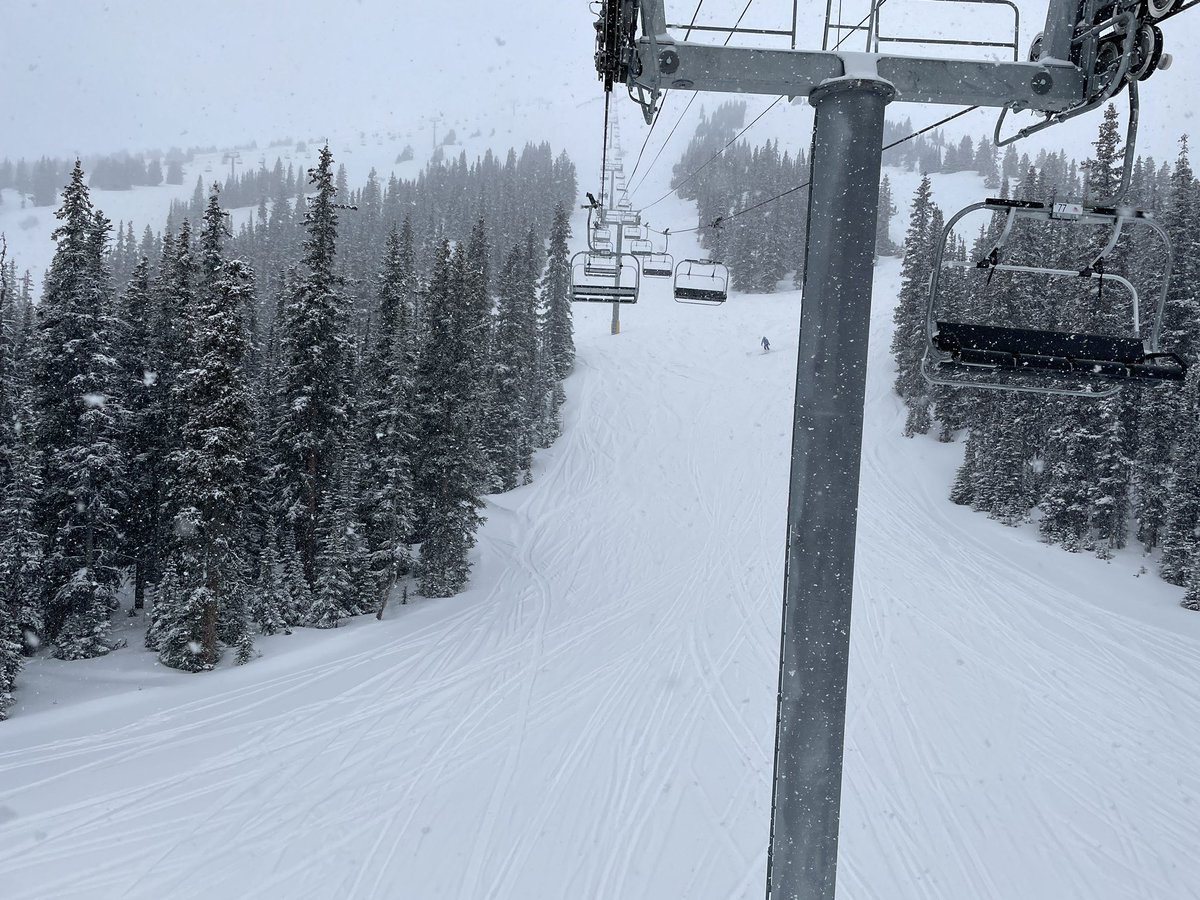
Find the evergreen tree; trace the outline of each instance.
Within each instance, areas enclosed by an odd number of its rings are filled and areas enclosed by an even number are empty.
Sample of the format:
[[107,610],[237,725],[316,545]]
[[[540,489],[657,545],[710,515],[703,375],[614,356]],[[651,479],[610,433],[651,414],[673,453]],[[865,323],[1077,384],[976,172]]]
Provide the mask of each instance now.
[[93,209],[78,160],[56,215],[62,223],[53,233],[58,246],[46,276],[42,302],[38,308],[38,339],[33,361],[36,446],[42,458],[44,484],[37,529],[46,535],[44,602],[46,635],[56,643],[55,655],[70,660],[108,652],[109,616],[119,583],[119,517],[124,461],[118,440],[123,423],[119,392],[120,374],[114,350],[117,329],[112,288],[104,261],[108,222]]
[[123,448],[127,460],[126,501],[123,511],[124,554],[133,564],[134,609],[143,609],[147,585],[157,579],[160,567],[158,556],[161,458],[163,451],[161,428],[162,412],[156,348],[152,336],[154,324],[148,261],[143,256],[136,266],[123,298],[124,340],[121,356],[124,372],[127,417]]
[[422,512],[420,588],[425,597],[453,596],[467,583],[470,565],[466,555],[474,544],[474,532],[482,521],[477,510],[483,505],[477,494],[481,476],[476,394],[479,384],[474,343],[477,328],[469,303],[463,301],[467,290],[467,255],[460,246],[452,254],[448,242],[443,241],[437,251],[428,293],[428,337],[421,356],[417,382],[418,448],[416,485],[420,495]]
[[325,498],[334,488],[336,463],[342,435],[349,421],[346,377],[352,350],[348,334],[348,305],[341,278],[334,271],[338,220],[335,212],[331,154],[327,146],[320,151],[318,167],[309,171],[309,180],[316,190],[305,215],[305,276],[297,280],[286,302],[282,332],[281,362],[278,375],[280,419],[276,427],[275,443],[284,516],[295,531],[295,543],[304,575],[310,586],[316,583],[319,547],[318,524]]
[[506,260],[499,279],[499,300],[496,324],[494,363],[496,428],[491,436],[496,475],[500,490],[507,491],[531,479],[532,440],[534,407],[531,401],[536,360],[536,283],[532,270],[531,247],[528,241],[525,246],[514,246]]
[[1200,527],[1200,373],[1194,365],[1188,372],[1182,393],[1183,399],[1176,424],[1177,436],[1171,459],[1171,471],[1166,491],[1171,500],[1166,512],[1159,570],[1161,577],[1172,584],[1187,586],[1192,572],[1200,561],[1197,532]]
[[1094,203],[1114,198],[1121,181],[1121,174],[1124,157],[1124,151],[1120,147],[1120,135],[1118,125],[1118,116],[1115,105],[1111,103],[1105,109],[1104,116],[1097,140],[1093,144],[1096,151],[1096,156],[1085,164],[1087,177],[1087,195]]
[[568,244],[570,233],[569,219],[565,207],[560,203],[555,209],[553,226],[550,233],[547,265],[540,283],[540,345],[546,359],[551,378],[548,393],[543,395],[543,421],[541,432],[543,444],[547,445],[558,437],[561,430],[560,409],[565,399],[562,382],[573,370],[575,354],[572,319],[570,254]]
[[[1174,248],[1175,260],[1162,327],[1161,344],[1194,362],[1200,345],[1196,332],[1200,325],[1200,261],[1197,257],[1200,246],[1200,192],[1190,164],[1187,140],[1183,138],[1175,165],[1171,170],[1161,220]],[[1159,545],[1173,500],[1168,493],[1174,449],[1176,424],[1184,414],[1181,393],[1150,388],[1143,391],[1143,405],[1137,424],[1138,441],[1133,480],[1138,524],[1137,538],[1148,552]]]
[[891,349],[897,364],[896,391],[904,399],[909,411],[904,436],[927,432],[931,424],[929,392],[919,368],[926,344],[927,285],[931,270],[933,241],[941,239],[940,231],[935,235],[931,226],[935,207],[931,199],[931,182],[926,174],[915,193],[905,245],[900,296],[894,315],[895,328]]
[[218,641],[239,647],[245,630],[245,575],[248,564],[244,518],[249,489],[246,479],[247,459],[253,444],[250,394],[244,371],[249,346],[244,314],[254,277],[240,261],[225,261],[222,248],[224,223],[214,186],[205,214],[200,241],[195,305],[189,319],[192,366],[182,376],[186,415],[174,468],[178,479],[173,488],[175,514],[173,552],[180,588],[171,599],[181,604],[177,610],[161,604],[156,613],[159,623],[168,623],[158,644],[162,662],[191,670],[213,667],[218,659]]
[[11,693],[24,654],[34,650],[37,635],[43,631],[40,607],[44,536],[38,530],[35,508],[41,489],[40,475],[41,458],[33,444],[31,430],[25,426],[26,413],[20,409],[26,400],[22,396],[12,419],[0,425],[0,438],[5,440],[6,459],[9,469],[7,484],[0,496],[0,719],[5,718],[5,710],[12,700]]
[[886,175],[881,178],[876,233],[875,250],[876,256],[893,256],[898,249],[895,243],[891,240],[889,231],[891,218],[898,211],[894,203],[889,179]]
[[268,534],[258,562],[259,577],[254,587],[248,616],[255,624],[260,634],[269,635],[280,633],[290,633],[287,623],[291,600],[284,581],[283,563],[280,558],[277,545],[278,535],[272,527]]
[[407,542],[413,526],[413,495],[411,463],[414,424],[412,411],[415,365],[412,308],[416,287],[411,222],[408,218],[401,233],[393,229],[388,237],[379,284],[376,324],[363,375],[363,423],[361,444],[362,496],[359,510],[371,559],[372,591],[381,604],[399,577],[408,570],[410,564]]
[[343,463],[338,489],[330,495],[322,514],[320,526],[321,536],[316,582],[313,588],[313,601],[307,616],[309,626],[321,628],[336,627],[340,620],[364,612],[359,600],[364,590],[366,546],[361,539],[359,526],[350,519],[353,488],[351,465]]

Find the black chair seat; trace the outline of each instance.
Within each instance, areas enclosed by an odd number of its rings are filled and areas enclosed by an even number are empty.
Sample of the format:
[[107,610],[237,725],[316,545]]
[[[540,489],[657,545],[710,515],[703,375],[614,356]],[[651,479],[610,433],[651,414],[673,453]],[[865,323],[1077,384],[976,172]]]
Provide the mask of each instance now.
[[690,300],[717,303],[725,302],[727,298],[727,292],[723,290],[716,290],[681,287],[676,287],[674,293],[676,300]]
[[635,303],[637,299],[636,289],[632,287],[607,285],[581,286],[576,285],[573,289],[572,298],[575,302],[612,302]]
[[1053,372],[1106,379],[1183,380],[1187,365],[1173,353],[1147,353],[1143,342],[1137,338],[946,322],[939,321],[933,343],[941,352],[950,354],[952,359],[939,363],[972,367],[1001,368],[1018,372]]

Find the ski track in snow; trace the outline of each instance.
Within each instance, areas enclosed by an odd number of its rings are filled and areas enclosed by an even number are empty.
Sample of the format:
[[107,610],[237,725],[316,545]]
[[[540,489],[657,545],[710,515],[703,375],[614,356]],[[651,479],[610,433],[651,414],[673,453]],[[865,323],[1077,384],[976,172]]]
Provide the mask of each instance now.
[[[63,898],[352,897],[640,900],[762,896],[770,802],[781,579],[799,296],[740,297],[714,310],[671,303],[667,283],[646,279],[644,302],[622,310],[623,335],[608,335],[609,307],[576,307],[577,369],[569,380],[564,437],[538,457],[534,484],[490,499],[470,590],[459,597],[390,608],[386,622],[360,619],[341,632],[270,640],[256,663],[99,700],[36,708],[0,726],[0,862],[8,900]],[[1193,758],[1200,712],[1200,624],[1172,607],[1178,592],[1148,577],[1134,581],[1128,554],[1110,565],[1038,545],[1030,529],[1007,529],[944,500],[961,445],[900,438],[903,416],[887,351],[899,263],[879,264],[867,394],[838,894],[851,900],[1042,900],[1200,897],[1200,857],[1194,851],[1200,780]],[[140,650],[77,666],[102,676]],[[764,332],[775,342],[770,354],[753,349]]]

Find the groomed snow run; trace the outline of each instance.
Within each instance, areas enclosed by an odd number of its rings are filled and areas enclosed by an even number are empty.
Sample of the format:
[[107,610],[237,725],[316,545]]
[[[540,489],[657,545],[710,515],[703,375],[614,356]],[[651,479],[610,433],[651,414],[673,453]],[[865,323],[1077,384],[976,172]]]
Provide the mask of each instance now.
[[[38,659],[20,675],[20,703],[0,729],[0,870],[5,900],[68,898],[462,898],[466,900],[726,900],[764,895],[785,509],[799,295],[735,296],[720,309],[673,304],[666,282],[646,280],[643,303],[622,309],[623,334],[610,337],[608,306],[576,307],[577,369],[568,382],[565,436],[538,457],[535,484],[490,499],[470,591],[452,599],[391,606],[383,623],[366,616],[338,630],[259,640],[261,659],[199,677],[164,670],[135,645],[101,660],[67,664]],[[868,384],[838,891],[843,900],[1169,900],[1200,897],[1200,766],[1200,617],[1177,607],[1180,591],[1138,571],[1144,560],[1132,549],[1109,563],[1038,544],[1033,528],[1008,529],[944,499],[962,446],[904,437],[888,349],[899,262],[885,259],[879,267]]]

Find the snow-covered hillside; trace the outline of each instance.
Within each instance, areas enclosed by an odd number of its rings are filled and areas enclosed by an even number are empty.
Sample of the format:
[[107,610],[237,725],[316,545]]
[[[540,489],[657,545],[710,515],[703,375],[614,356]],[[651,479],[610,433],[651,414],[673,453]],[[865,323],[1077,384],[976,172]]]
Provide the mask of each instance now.
[[[393,173],[398,179],[415,179],[438,148],[445,159],[453,160],[463,153],[472,164],[489,150],[503,157],[511,147],[519,154],[526,143],[549,141],[555,154],[566,150],[581,167],[581,176],[599,168],[602,100],[593,95],[576,103],[568,99],[559,104],[536,98],[515,101],[501,111],[493,108],[440,116],[437,121],[412,119],[393,129],[364,130],[350,126],[324,134],[296,137],[307,145],[303,152],[290,145],[237,150],[241,162],[233,170],[240,176],[263,165],[270,170],[277,160],[302,172],[314,166],[321,144],[328,140],[337,166],[345,166],[349,187],[360,189],[373,168],[384,184]],[[125,191],[92,189],[92,201],[115,225],[132,222],[138,239],[146,226],[159,233],[164,228],[172,201],[190,201],[199,178],[206,194],[213,181],[224,184],[232,169],[226,158],[231,146],[214,153],[200,153],[184,166],[182,185],[141,186]],[[8,241],[8,259],[17,263],[19,273],[29,270],[38,286],[54,252],[55,207],[23,205],[17,190],[5,189],[0,206],[0,232]],[[233,210],[232,226],[235,230],[250,219],[257,206]],[[565,113],[582,126],[572,134],[562,133],[555,124]],[[413,150],[411,160],[397,162],[405,149]],[[455,142],[444,144],[449,131],[454,131]],[[585,137],[594,137],[595,151],[589,146]],[[595,126],[583,133],[583,123]]]
[[[665,282],[647,281],[643,302],[622,311],[622,335],[610,337],[608,307],[576,307],[577,370],[568,381],[566,434],[538,459],[535,484],[490,499],[470,591],[449,600],[416,602],[336,631],[260,639],[261,659],[198,677],[161,669],[139,648],[84,662],[35,661],[22,672],[18,704],[0,739],[0,860],[11,898],[185,897],[610,898],[754,898],[762,895],[767,837],[785,504],[799,295],[736,296],[718,310],[674,304]],[[1142,560],[1132,551],[1106,562],[1040,545],[1032,528],[1008,529],[944,500],[961,446],[905,439],[887,351],[898,261],[879,264],[867,401],[839,881],[845,899],[1180,900],[1200,896],[1200,859],[1193,850],[1200,781],[1193,759],[1200,732],[1200,618],[1177,607],[1179,590],[1138,572]],[[948,208],[976,198],[979,179],[957,175],[937,183]]]

